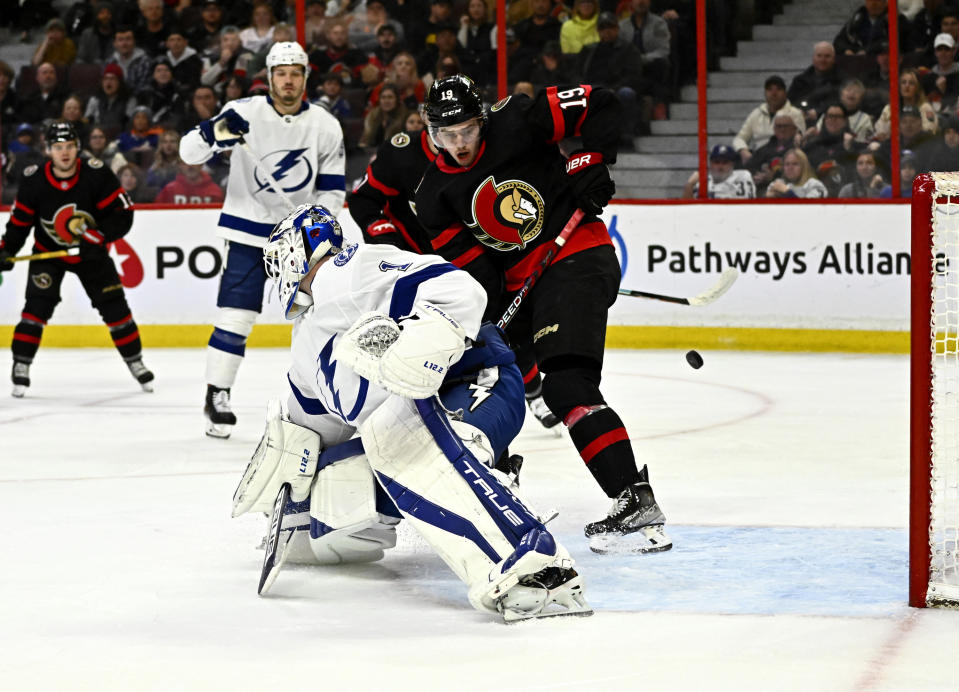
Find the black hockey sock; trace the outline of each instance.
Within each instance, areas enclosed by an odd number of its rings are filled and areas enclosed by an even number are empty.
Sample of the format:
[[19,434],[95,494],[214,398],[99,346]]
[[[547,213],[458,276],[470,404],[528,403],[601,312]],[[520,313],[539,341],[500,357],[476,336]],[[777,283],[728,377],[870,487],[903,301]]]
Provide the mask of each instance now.
[[31,364],[39,347],[45,323],[37,319],[31,319],[24,315],[23,319],[19,322],[14,331],[11,346],[12,353],[15,361]]
[[122,357],[127,361],[133,360],[140,356],[142,351],[142,347],[137,326],[131,315],[117,322],[107,323],[111,336],[116,347]]
[[578,406],[569,413],[564,421],[568,427],[570,436],[585,463],[599,485],[610,498],[615,497],[628,486],[640,480],[630,441],[622,421],[616,412],[606,405],[598,406]]

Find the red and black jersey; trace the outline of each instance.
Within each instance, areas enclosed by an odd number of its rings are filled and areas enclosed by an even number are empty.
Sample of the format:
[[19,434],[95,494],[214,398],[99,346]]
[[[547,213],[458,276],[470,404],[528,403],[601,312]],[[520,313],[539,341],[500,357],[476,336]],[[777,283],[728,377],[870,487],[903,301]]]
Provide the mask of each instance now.
[[362,231],[366,242],[376,244],[390,244],[402,249],[422,254],[433,254],[430,238],[419,222],[412,208],[415,192],[424,172],[436,156],[430,148],[426,130],[419,133],[399,133],[380,145],[362,180],[349,196],[349,211]]
[[[445,150],[427,170],[415,196],[417,216],[430,235],[433,251],[472,274],[486,289],[492,305],[498,300],[501,289],[517,290],[537,266],[576,209],[559,142],[567,137],[580,137],[585,151],[601,153],[606,163],[614,164],[621,125],[621,106],[611,90],[583,85],[574,87],[547,87],[533,99],[515,94],[491,107],[477,158],[470,167],[460,167]],[[586,217],[555,260],[588,248],[611,243],[606,227],[594,217]]]
[[[15,255],[23,246],[32,230],[34,231],[34,252],[42,252],[65,249],[79,246],[85,228],[97,230],[107,243],[118,239],[128,232],[132,224],[132,203],[113,172],[98,159],[78,160],[78,169],[72,177],[63,180],[54,176],[51,162],[28,167],[23,174],[0,247]],[[81,261],[81,257],[63,257],[63,262],[74,263]]]

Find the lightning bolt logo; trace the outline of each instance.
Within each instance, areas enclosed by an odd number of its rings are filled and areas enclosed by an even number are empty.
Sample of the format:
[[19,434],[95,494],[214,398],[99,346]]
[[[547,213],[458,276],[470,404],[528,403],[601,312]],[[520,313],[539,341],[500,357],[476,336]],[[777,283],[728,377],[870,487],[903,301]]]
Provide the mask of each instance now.
[[470,412],[474,411],[491,395],[490,388],[485,386],[473,383],[468,386],[471,391],[471,397],[474,399],[474,403],[470,407]]
[[[312,166],[307,158],[303,156],[307,149],[283,150],[270,153],[262,159],[264,169],[270,169],[273,178],[286,193],[299,190],[312,181],[313,175]],[[264,190],[272,192],[268,181],[260,180],[257,170],[254,168],[254,179],[257,187],[252,194],[256,194]],[[297,181],[290,185],[291,179]],[[301,176],[301,168],[305,174]]]

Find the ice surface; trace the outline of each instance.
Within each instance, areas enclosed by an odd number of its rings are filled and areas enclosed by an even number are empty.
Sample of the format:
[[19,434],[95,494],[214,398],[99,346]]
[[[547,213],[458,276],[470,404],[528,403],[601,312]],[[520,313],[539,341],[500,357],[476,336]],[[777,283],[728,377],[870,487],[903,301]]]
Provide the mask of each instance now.
[[602,388],[624,419],[667,517],[676,548],[667,553],[625,557],[591,554],[581,526],[604,515],[609,505],[567,440],[555,438],[531,419],[513,448],[526,457],[522,481],[534,504],[561,510],[551,527],[578,560],[596,616],[504,625],[469,608],[463,586],[415,534],[403,527],[398,547],[378,564],[341,568],[286,568],[266,599],[256,597],[264,517],[230,518],[231,495],[262,430],[266,402],[281,386],[287,355],[281,350],[250,350],[233,393],[240,424],[229,441],[206,438],[202,431],[204,352],[197,350],[147,350],[146,363],[158,374],[155,394],[142,393],[114,351],[42,349],[32,370],[33,385],[23,401],[0,395],[0,687],[5,690],[707,690],[956,690],[955,656],[959,648],[959,613],[907,608],[908,370],[906,357],[703,352],[705,367],[695,372],[685,363],[684,351],[609,351]]

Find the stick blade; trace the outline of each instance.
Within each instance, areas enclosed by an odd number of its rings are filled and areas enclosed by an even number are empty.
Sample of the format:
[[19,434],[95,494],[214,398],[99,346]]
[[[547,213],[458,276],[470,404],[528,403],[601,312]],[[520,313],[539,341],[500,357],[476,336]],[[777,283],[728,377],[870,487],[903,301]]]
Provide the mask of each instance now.
[[277,556],[285,556],[285,541],[292,537],[292,532],[285,538],[281,536],[283,511],[290,499],[291,488],[290,484],[284,484],[280,489],[277,495],[272,512],[268,538],[265,549],[264,560],[257,591],[258,595],[264,595],[274,582],[282,565],[283,559],[277,560]]
[[694,306],[702,306],[710,304],[716,300],[729,290],[729,289],[738,278],[740,273],[736,267],[729,267],[721,274],[717,283],[709,289],[698,295],[688,299],[688,304]]

